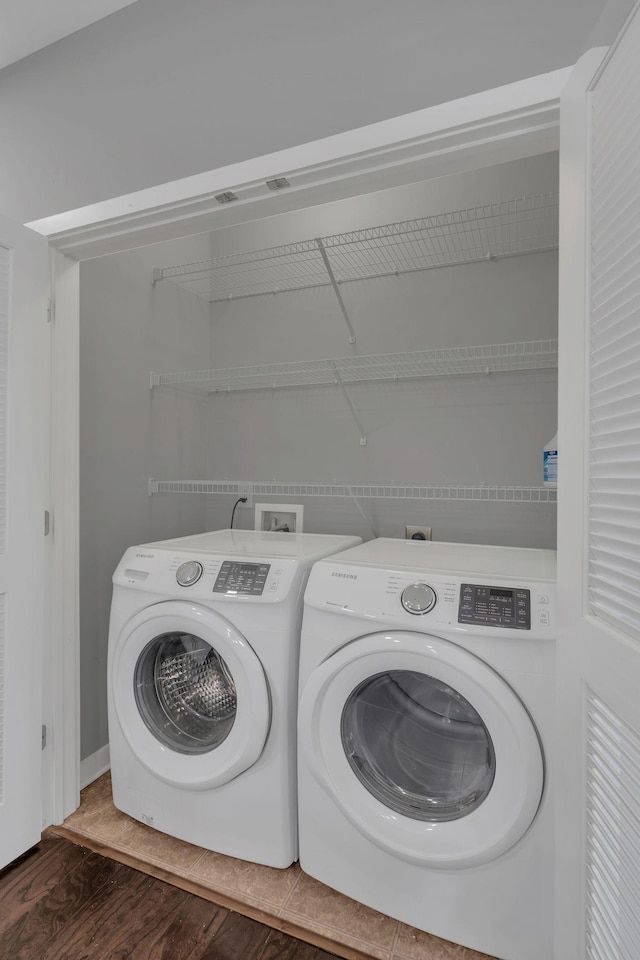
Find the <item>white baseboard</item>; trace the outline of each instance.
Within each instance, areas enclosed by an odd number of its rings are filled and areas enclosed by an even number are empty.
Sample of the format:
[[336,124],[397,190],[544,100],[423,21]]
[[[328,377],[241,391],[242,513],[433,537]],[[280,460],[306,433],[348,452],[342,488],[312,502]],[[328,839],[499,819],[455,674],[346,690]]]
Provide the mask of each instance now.
[[109,745],[107,744],[80,762],[80,785],[81,789],[87,786],[110,769],[110,760]]

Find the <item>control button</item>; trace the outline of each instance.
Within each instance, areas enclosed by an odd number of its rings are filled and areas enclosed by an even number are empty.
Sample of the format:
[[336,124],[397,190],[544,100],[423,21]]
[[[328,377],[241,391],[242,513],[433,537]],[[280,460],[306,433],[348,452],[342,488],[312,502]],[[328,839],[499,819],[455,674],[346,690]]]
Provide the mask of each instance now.
[[538,618],[540,625],[548,625],[550,621],[549,620],[549,611],[540,611]]
[[176,573],[176,580],[179,585],[185,587],[195,584],[201,578],[203,571],[203,567],[201,563],[197,561],[188,561],[181,564]]
[[538,596],[538,600],[541,605],[548,605],[550,601],[549,600],[549,595],[541,594]]
[[401,595],[401,602],[404,609],[408,612],[414,615],[424,615],[434,608],[437,601],[437,596],[434,589],[426,583],[414,583],[404,589]]

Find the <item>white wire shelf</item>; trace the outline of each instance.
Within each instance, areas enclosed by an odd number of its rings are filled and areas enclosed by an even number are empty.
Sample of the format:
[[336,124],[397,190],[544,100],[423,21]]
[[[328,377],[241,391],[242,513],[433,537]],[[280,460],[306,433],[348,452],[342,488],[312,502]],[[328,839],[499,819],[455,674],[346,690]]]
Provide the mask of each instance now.
[[558,194],[542,194],[469,208],[437,215],[202,261],[153,269],[152,282],[167,280],[187,289],[206,301],[212,302],[293,291],[380,277],[398,275],[440,267],[554,249],[558,247]]
[[529,486],[463,485],[411,485],[391,484],[369,485],[353,484],[297,483],[246,481],[175,481],[150,479],[149,484],[149,494],[226,494],[236,496],[326,497],[348,497],[354,499],[388,499],[443,500],[522,503],[556,503],[556,490],[552,488]]
[[172,386],[209,394],[224,391],[344,384],[360,382],[492,373],[519,370],[557,368],[558,340],[542,340],[423,351],[355,357],[342,357],[312,361],[305,361],[186,372],[181,373],[151,374],[151,387]]

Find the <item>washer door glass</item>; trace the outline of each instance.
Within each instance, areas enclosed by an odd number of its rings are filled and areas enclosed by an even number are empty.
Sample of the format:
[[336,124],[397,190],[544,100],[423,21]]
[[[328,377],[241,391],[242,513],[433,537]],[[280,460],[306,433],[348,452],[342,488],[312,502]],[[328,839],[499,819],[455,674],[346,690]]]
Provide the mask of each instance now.
[[167,601],[150,605],[134,616],[117,637],[111,636],[109,671],[109,710],[110,738],[114,750],[127,750],[154,776],[179,788],[208,789],[226,784],[251,767],[263,753],[271,725],[271,698],[267,677],[259,656],[235,625],[215,611],[186,601]]
[[143,650],[137,662],[134,677],[134,694],[139,711],[149,731],[165,745],[178,752],[191,755],[205,753],[218,747],[230,733],[237,713],[236,687],[229,669],[221,655],[203,639],[191,633],[171,632],[155,637]]
[[495,753],[489,733],[478,713],[460,693],[441,681],[423,673],[406,670],[393,670],[367,679],[352,692],[345,705],[341,721],[342,744],[351,768],[358,779],[371,794],[391,809],[413,819],[425,821],[448,821],[463,817],[477,808],[489,793],[495,776]]

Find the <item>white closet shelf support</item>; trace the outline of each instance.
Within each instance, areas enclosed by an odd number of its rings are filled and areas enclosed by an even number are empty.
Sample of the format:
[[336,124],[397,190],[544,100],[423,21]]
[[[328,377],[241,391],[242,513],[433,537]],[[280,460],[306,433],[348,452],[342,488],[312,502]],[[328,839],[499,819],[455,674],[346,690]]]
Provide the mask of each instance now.
[[558,340],[541,340],[456,348],[450,348],[403,353],[337,358],[163,374],[151,373],[150,384],[152,388],[164,386],[180,387],[198,393],[211,394],[220,392],[320,385],[344,385],[353,383],[492,373],[532,369],[557,368]]
[[355,337],[337,285],[353,281],[398,275],[447,266],[555,249],[558,245],[558,194],[541,194],[390,224],[182,265],[152,268],[152,284],[168,280],[211,302],[296,291],[331,285],[337,293],[351,338]]
[[532,486],[460,485],[381,484],[377,485],[310,483],[296,483],[249,481],[177,481],[149,479],[149,495],[168,493],[246,495],[249,488],[252,496],[313,497],[344,497],[366,499],[443,500],[522,503],[556,503],[556,490],[552,488]]

